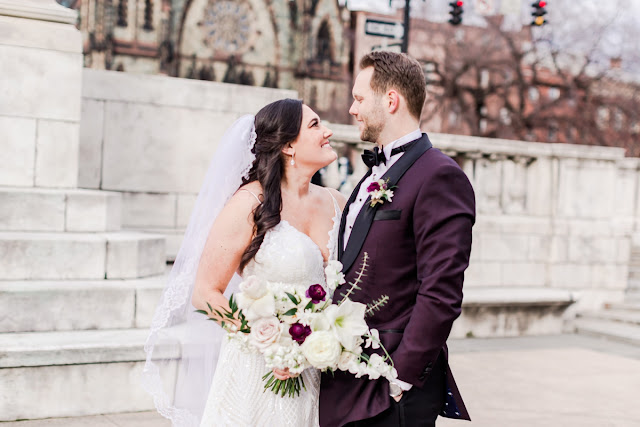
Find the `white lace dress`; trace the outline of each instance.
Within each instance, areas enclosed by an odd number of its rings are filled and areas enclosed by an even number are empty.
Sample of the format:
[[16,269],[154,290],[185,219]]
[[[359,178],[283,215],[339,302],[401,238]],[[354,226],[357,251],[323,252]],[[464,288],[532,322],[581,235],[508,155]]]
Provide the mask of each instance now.
[[[270,370],[266,368],[263,358],[260,354],[243,351],[235,341],[224,340],[223,344],[200,427],[254,427],[263,426],[294,427],[319,426],[318,404],[320,383],[320,372],[313,369],[306,369],[302,374],[306,390],[302,390],[299,396],[292,398],[279,396],[269,390],[264,392],[262,376]],[[303,292],[313,283],[325,284],[323,255],[312,239],[283,220],[266,234],[260,249],[244,270],[245,276],[254,275],[266,280],[299,286]],[[334,224],[329,233],[329,259],[335,259],[337,255],[337,236],[340,218],[338,205],[334,198],[335,216],[333,220]]]

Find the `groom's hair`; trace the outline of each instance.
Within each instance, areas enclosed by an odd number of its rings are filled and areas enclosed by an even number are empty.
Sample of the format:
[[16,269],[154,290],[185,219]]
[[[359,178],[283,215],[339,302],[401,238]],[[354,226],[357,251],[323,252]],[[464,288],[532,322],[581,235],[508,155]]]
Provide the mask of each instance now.
[[382,94],[393,88],[404,97],[408,105],[408,109],[412,116],[419,120],[420,118],[426,95],[426,82],[423,70],[419,62],[415,59],[403,53],[402,54],[386,51],[377,51],[366,54],[360,61],[360,68],[363,69],[370,67],[374,69],[370,84],[373,91],[377,94]]

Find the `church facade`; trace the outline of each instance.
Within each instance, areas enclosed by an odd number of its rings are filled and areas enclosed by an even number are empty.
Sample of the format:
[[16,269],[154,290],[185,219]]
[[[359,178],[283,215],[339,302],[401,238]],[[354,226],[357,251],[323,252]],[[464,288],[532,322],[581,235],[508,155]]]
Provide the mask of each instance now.
[[79,27],[83,33],[85,67],[151,74],[162,74],[171,76],[258,86],[297,90],[300,97],[327,121],[349,122],[348,107],[350,103],[352,35],[350,12],[336,0],[57,0],[62,4],[80,10]]

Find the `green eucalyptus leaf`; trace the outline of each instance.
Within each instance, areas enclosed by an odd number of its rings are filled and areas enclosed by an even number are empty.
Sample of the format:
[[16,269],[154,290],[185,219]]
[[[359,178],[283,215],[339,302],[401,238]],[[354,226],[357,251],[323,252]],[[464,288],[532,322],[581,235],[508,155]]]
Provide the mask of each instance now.
[[297,312],[297,308],[292,308],[283,314],[283,315],[288,316],[292,316],[296,314]]
[[299,304],[299,302],[295,296],[288,292],[286,292],[286,294],[291,301],[295,304]]

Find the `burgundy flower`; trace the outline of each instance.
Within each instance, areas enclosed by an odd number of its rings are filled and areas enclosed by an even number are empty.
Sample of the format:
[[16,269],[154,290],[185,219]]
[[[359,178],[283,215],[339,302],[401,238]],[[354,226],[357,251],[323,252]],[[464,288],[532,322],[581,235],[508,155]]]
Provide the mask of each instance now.
[[289,332],[293,340],[299,343],[297,344],[302,344],[305,340],[311,333],[312,331],[310,327],[306,325],[303,325],[299,323],[292,324],[289,329]]
[[311,299],[313,304],[317,304],[325,300],[326,292],[320,284],[315,284],[310,286],[306,292],[306,296]]
[[380,190],[380,185],[377,181],[373,181],[367,188],[367,192],[377,191]]

